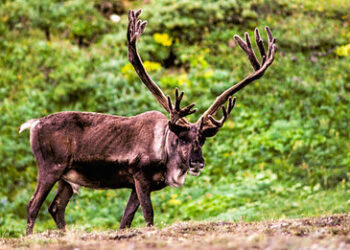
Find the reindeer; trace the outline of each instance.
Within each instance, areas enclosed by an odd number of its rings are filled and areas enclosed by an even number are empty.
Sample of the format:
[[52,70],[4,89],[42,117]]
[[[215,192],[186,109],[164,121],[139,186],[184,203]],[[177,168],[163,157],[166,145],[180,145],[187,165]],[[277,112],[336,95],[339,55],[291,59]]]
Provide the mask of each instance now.
[[[150,195],[152,191],[159,190],[167,186],[178,187],[183,186],[187,173],[197,176],[204,167],[204,160],[202,154],[202,148],[207,137],[213,137],[223,125],[234,107],[236,99],[232,98],[233,94],[263,75],[266,70],[273,62],[276,50],[275,39],[267,26],[268,52],[266,53],[259,31],[255,28],[255,40],[261,56],[261,62],[259,62],[253,50],[248,34],[244,33],[246,42],[236,35],[234,37],[238,44],[244,51],[254,69],[253,73],[240,82],[223,92],[195,123],[190,123],[184,118],[196,112],[193,104],[181,108],[181,102],[184,92],[175,91],[175,100],[174,105],[169,96],[166,96],[148,74],[138,53],[136,43],[138,39],[144,31],[147,23],[138,19],[140,11],[129,11],[129,23],[127,32],[128,58],[141,80],[170,115],[170,120],[162,113],[155,111],[150,111],[131,117],[123,117],[98,113],[72,111],[55,113],[42,118],[29,120],[20,127],[20,132],[26,129],[30,129],[30,143],[38,165],[37,186],[32,198],[27,205],[27,224],[26,235],[32,234],[35,221],[40,208],[53,186],[58,182],[57,192],[48,210],[57,225],[58,229],[65,230],[65,221],[64,217],[65,209],[73,193],[77,193],[80,186],[96,189],[109,189],[128,188],[132,190],[120,224],[120,229],[130,227],[135,213],[140,204],[147,226],[153,226],[153,210]],[[219,120],[213,118],[221,107],[224,116]]]

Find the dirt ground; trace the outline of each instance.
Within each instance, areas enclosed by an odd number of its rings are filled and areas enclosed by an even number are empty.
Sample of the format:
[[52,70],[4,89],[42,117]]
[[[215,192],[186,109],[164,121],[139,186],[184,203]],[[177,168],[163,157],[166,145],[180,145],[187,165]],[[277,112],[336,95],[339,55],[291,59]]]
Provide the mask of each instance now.
[[177,223],[163,229],[151,228],[141,228],[118,231],[113,231],[93,232],[89,233],[78,231],[69,231],[63,234],[55,230],[17,239],[1,239],[0,244],[0,249],[26,248],[47,249],[166,249],[278,249],[350,249],[350,214],[341,214],[318,218],[309,218],[303,219],[270,221],[254,223],[247,223],[241,222],[237,223],[225,222],[185,222]]

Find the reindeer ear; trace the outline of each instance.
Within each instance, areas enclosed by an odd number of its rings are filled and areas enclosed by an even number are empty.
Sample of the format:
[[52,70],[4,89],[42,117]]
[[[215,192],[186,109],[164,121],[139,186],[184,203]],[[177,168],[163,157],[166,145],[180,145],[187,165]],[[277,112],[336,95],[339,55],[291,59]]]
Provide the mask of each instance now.
[[189,127],[185,126],[178,125],[173,123],[169,121],[168,124],[170,130],[174,133],[178,135],[182,132],[190,130],[189,129]]
[[212,137],[216,135],[220,128],[221,127],[210,127],[208,128],[203,130],[202,132],[203,136],[208,137]]
[[219,126],[205,126],[204,123],[204,117],[202,117],[199,121],[199,128],[202,133],[203,136],[206,137],[211,137],[215,136],[221,127]]

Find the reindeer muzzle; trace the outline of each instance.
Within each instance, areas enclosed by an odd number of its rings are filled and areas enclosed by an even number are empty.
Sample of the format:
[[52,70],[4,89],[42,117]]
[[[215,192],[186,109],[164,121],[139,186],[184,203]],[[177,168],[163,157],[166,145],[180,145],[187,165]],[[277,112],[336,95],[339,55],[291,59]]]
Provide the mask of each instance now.
[[197,176],[201,173],[200,172],[204,167],[204,163],[200,162],[191,162],[190,164],[189,173],[190,175]]

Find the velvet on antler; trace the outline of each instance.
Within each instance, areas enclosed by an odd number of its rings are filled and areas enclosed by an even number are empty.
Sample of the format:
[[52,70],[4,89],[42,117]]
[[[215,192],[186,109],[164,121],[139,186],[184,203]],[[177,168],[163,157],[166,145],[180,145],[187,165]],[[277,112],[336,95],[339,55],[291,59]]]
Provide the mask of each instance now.
[[178,130],[181,126],[183,130],[184,129],[188,128],[189,124],[185,119],[185,116],[189,115],[197,111],[190,109],[195,105],[193,104],[189,105],[183,109],[180,109],[180,103],[183,96],[183,92],[182,91],[179,97],[178,90],[176,90],[176,95],[175,108],[173,108],[169,96],[167,98],[163,92],[153,80],[147,72],[139,55],[137,49],[136,44],[137,40],[141,35],[144,31],[148,21],[142,21],[137,18],[141,14],[141,10],[136,11],[130,10],[129,13],[129,22],[127,34],[128,48],[128,57],[130,62],[134,68],[141,80],[145,85],[151,92],[156,99],[165,109],[171,116],[170,121],[171,128]]
[[[205,134],[208,134],[208,136],[212,136],[216,134],[216,133],[223,124],[234,107],[235,99],[232,99],[232,97],[236,92],[240,90],[246,86],[250,83],[262,77],[267,69],[272,63],[274,61],[276,49],[276,40],[273,36],[271,30],[266,26],[266,30],[268,37],[268,53],[266,54],[265,48],[258,29],[255,29],[255,36],[256,44],[259,50],[261,58],[261,64],[258,60],[255,54],[248,34],[245,33],[245,41],[237,35],[234,36],[235,40],[247,55],[250,62],[254,70],[254,72],[248,76],[243,80],[225,91],[219,96],[218,96],[213,104],[208,108],[197,122],[203,130]],[[212,117],[215,116],[217,112],[229,99],[229,101],[227,109],[223,108],[223,117],[219,122]]]

